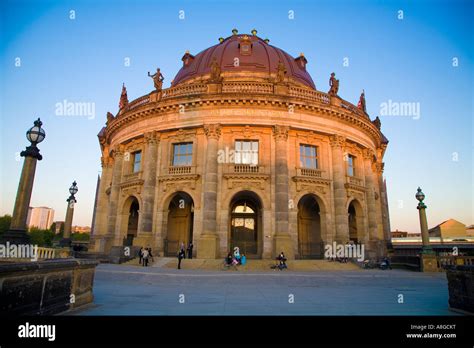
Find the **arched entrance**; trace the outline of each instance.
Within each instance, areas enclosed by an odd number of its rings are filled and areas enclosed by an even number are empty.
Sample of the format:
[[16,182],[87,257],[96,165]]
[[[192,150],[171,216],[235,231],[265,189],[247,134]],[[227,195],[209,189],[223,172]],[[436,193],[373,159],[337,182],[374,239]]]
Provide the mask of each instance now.
[[357,200],[352,200],[348,207],[348,215],[349,237],[350,240],[357,244],[363,242],[364,225],[363,222],[363,212],[362,208],[360,204]]
[[321,208],[315,196],[310,194],[308,194],[301,198],[298,204],[298,246],[300,259],[316,259],[323,258],[324,253],[324,249],[322,237],[321,220]]
[[260,199],[255,193],[248,191],[244,191],[235,195],[230,204],[230,227],[229,250],[233,250],[234,247],[239,247],[241,253],[243,253],[249,258],[261,258],[262,252],[262,207]]
[[125,205],[124,209],[129,205],[127,217],[127,225],[126,234],[123,241],[124,246],[133,246],[133,240],[137,235],[139,216],[139,203],[136,197],[129,197]]
[[167,226],[167,234],[164,242],[164,248],[165,256],[176,256],[182,242],[186,248],[193,239],[194,206],[194,203],[191,197],[187,193],[181,192],[177,192],[169,204]]

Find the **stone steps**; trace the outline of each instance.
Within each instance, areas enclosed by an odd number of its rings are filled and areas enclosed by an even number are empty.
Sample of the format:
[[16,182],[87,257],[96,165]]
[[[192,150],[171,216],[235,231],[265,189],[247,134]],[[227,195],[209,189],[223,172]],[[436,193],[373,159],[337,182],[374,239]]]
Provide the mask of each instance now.
[[[276,262],[272,260],[248,260],[246,265],[233,268],[224,267],[224,263],[223,259],[183,259],[181,263],[181,269],[189,269],[217,271],[225,270],[232,271],[270,271],[272,265],[276,264]],[[341,271],[360,270],[360,267],[352,263],[348,263],[330,262],[326,260],[295,260],[286,262],[290,271]],[[177,258],[169,257],[164,258],[155,258],[155,262],[149,266],[153,267],[173,269],[177,269],[178,262]],[[138,259],[130,261],[125,264],[138,266]]]

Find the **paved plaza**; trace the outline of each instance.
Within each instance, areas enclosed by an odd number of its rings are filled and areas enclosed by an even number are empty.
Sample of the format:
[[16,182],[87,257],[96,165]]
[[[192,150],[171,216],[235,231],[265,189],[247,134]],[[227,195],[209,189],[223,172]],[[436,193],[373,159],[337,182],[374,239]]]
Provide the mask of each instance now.
[[[380,270],[332,271],[308,272],[274,271],[258,272],[188,270],[153,267],[144,268],[137,266],[102,264],[97,267],[94,285],[94,304],[88,308],[70,313],[74,315],[456,315],[448,309],[448,291],[445,273],[420,273],[401,270],[384,271]],[[403,295],[403,303],[399,303],[399,295]]]

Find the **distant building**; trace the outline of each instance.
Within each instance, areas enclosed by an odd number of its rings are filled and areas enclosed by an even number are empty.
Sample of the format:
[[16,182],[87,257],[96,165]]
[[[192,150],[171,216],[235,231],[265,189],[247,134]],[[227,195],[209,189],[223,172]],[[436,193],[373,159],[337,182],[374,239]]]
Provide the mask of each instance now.
[[392,234],[392,238],[406,238],[408,236],[408,232],[396,230],[397,231],[393,231],[391,232]]
[[91,227],[87,226],[72,226],[72,229],[71,229],[73,233],[90,233],[91,231]]
[[55,228],[53,232],[56,234],[58,234],[62,231],[64,230],[64,221],[55,221],[54,224],[55,224]]
[[438,237],[442,239],[464,239],[467,237],[466,228],[465,224],[453,219],[449,219],[430,229],[429,228],[429,233],[430,237]]
[[470,225],[466,227],[466,235],[470,237],[474,237],[474,225]]
[[54,215],[54,209],[46,207],[30,207],[28,212],[27,223],[28,228],[35,227],[41,229],[49,229],[53,223]]

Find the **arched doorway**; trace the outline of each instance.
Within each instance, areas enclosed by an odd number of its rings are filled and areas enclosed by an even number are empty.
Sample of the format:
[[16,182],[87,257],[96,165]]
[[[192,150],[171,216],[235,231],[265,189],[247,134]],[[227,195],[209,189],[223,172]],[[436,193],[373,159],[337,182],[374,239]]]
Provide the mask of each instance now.
[[126,204],[126,207],[129,203],[126,235],[123,241],[123,246],[133,246],[133,240],[137,235],[139,216],[139,203],[136,197],[130,197]]
[[164,245],[164,251],[166,256],[176,256],[180,246],[183,242],[186,248],[193,239],[194,206],[191,196],[183,192],[177,192],[169,204],[167,226],[167,234]]
[[262,221],[261,214],[262,208],[259,197],[255,193],[248,191],[244,191],[237,194],[233,199],[230,206],[230,227],[229,250],[233,250],[234,247],[239,247],[241,253],[243,253],[249,258],[261,258],[262,250]]
[[362,208],[360,204],[357,200],[352,200],[348,207],[348,217],[349,235],[349,239],[356,244],[363,242],[364,225],[363,220],[363,212]]
[[298,204],[298,246],[300,259],[318,259],[323,258],[324,250],[321,226],[321,208],[315,196],[310,194],[308,194],[301,198]]

